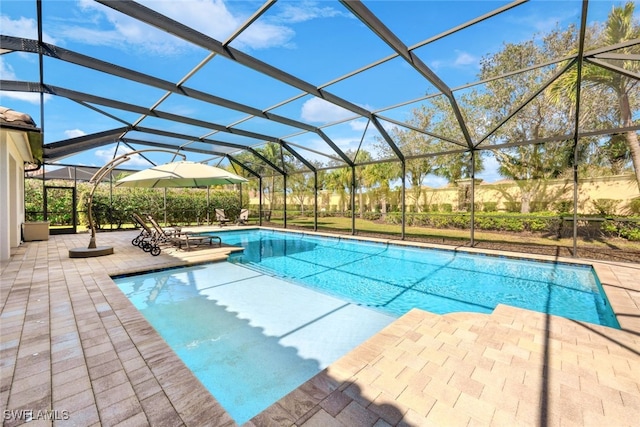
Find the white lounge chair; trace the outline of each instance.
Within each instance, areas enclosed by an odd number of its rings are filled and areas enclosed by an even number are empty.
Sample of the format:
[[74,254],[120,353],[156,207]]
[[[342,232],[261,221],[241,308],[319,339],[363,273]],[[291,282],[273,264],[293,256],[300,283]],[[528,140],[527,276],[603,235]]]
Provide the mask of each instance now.
[[218,221],[221,227],[225,225],[226,223],[230,221],[230,219],[226,217],[226,215],[224,209],[215,209],[216,221]]
[[246,225],[249,219],[249,210],[247,209],[241,209],[238,219],[237,224],[242,225]]

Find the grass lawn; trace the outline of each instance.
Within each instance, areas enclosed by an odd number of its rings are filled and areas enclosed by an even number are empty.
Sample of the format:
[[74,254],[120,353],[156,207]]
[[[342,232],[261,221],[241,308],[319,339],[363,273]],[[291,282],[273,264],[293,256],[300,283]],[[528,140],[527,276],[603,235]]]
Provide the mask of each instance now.
[[[487,242],[525,244],[532,245],[573,247],[573,238],[563,238],[559,239],[555,236],[548,237],[538,234],[524,232],[520,233],[512,232],[493,232],[476,230],[474,234],[475,242]],[[461,244],[470,240],[470,230],[448,229],[442,229],[407,226],[404,233],[408,239],[425,237],[436,238],[442,238],[446,240],[459,240]],[[590,239],[578,238],[578,247],[601,248],[640,251],[640,242],[634,242],[623,239],[608,238],[596,239]],[[400,238],[401,232],[401,225],[387,224],[356,218],[355,223],[357,233],[358,232],[387,235],[391,238]],[[318,230],[338,230],[351,233],[351,218],[337,217],[318,218]],[[287,220],[287,225],[309,228],[313,228],[313,218],[301,217]],[[282,219],[272,219],[272,222],[281,225]]]

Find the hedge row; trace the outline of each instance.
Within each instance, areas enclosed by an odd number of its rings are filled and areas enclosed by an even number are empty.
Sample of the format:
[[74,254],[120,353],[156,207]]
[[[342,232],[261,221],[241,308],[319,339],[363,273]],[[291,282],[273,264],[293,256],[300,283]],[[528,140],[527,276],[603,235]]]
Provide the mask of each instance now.
[[[113,224],[119,228],[132,222],[131,216],[134,212],[153,215],[158,221],[164,222],[165,216],[164,190],[138,189],[119,189],[111,195],[108,188],[96,191],[93,198],[93,212],[96,225],[99,228],[106,224]],[[197,224],[205,222],[208,216],[210,221],[215,222],[215,208],[224,209],[227,217],[236,218],[240,211],[240,202],[237,191],[210,190],[208,204],[206,191],[197,189],[171,189],[166,196],[166,222],[170,224]],[[88,190],[80,196],[80,205],[78,209],[81,213],[81,223],[88,223],[86,218]]]
[[[488,231],[529,232],[564,237],[568,234],[572,235],[573,225],[571,216],[560,216],[556,213],[540,212],[533,215],[528,215],[516,213],[475,213],[475,229]],[[616,218],[604,218],[594,217],[578,221],[578,233],[584,235],[598,234],[608,237],[619,237],[635,241],[640,241],[640,217]],[[470,213],[445,214],[439,213],[406,214],[406,225],[410,226],[446,229],[470,229]],[[390,224],[400,224],[402,220],[401,213],[397,212],[386,213],[383,219],[382,214],[376,213],[365,214],[365,219],[374,220],[381,220]]]
[[[151,214],[160,221],[165,221],[165,193],[163,189],[127,188],[112,189],[108,184],[100,184],[93,195],[93,216],[97,229],[112,224],[119,228],[126,224],[132,224],[132,213]],[[166,189],[166,218],[168,223],[185,225],[205,222],[208,213],[211,221],[215,223],[215,208],[224,209],[227,217],[236,218],[240,210],[239,192],[223,190],[210,190],[208,204],[206,189]],[[41,180],[29,179],[25,181],[25,204],[28,221],[43,220],[43,188]],[[71,199],[48,198],[48,220],[54,225],[72,225]],[[78,224],[88,225],[88,198],[93,186],[86,183],[77,183],[77,200]],[[68,186],[68,182],[58,183],[49,181],[48,185]],[[248,204],[248,194],[243,194],[245,201],[244,205]]]

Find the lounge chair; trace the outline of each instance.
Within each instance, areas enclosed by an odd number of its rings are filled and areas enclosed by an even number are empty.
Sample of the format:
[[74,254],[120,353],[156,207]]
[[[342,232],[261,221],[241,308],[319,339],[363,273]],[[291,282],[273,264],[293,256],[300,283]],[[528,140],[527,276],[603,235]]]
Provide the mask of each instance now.
[[176,235],[181,233],[181,227],[175,226],[165,227],[161,227],[152,215],[148,214],[147,217],[153,226],[157,233],[163,236],[163,240],[167,240]]
[[221,246],[221,239],[219,236],[204,234],[193,232],[182,231],[181,227],[172,227],[162,228],[152,216],[148,214],[148,220],[152,223],[157,235],[162,235],[161,240],[164,242],[170,243],[182,250],[183,245],[186,246],[187,250],[194,246],[205,244],[213,245],[214,241],[217,241],[218,245]]
[[241,209],[238,219],[237,224],[242,225],[246,225],[249,219],[249,210],[247,209]]
[[230,220],[226,215],[224,209],[215,209],[216,221],[218,221],[220,226],[224,226],[227,222],[230,222]]
[[145,251],[151,253],[151,255],[156,256],[160,254],[161,250],[159,246],[160,240],[160,236],[149,227],[140,215],[133,213],[132,216],[134,220],[142,229],[140,234],[132,240],[132,244],[139,247]]
[[217,241],[218,246],[221,246],[221,238],[218,236],[205,234],[186,232],[182,232],[182,233],[171,238],[172,243],[180,249],[182,249],[183,244],[188,251],[193,245],[198,246],[204,244],[213,245],[214,241]]

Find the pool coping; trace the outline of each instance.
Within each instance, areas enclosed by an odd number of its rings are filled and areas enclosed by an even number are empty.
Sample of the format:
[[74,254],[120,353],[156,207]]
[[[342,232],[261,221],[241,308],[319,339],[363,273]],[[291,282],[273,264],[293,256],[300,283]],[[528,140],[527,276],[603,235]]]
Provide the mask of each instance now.
[[[2,385],[0,392],[2,410],[50,408],[69,411],[73,422],[84,425],[148,423],[152,425],[170,423],[199,426],[203,424],[234,425],[233,421],[152,328],[111,279],[110,275],[203,262],[214,255],[170,253],[153,258],[130,246],[131,233],[100,233],[99,239],[118,248],[115,255],[94,259],[68,259],[68,249],[86,244],[87,235],[52,236],[49,241],[22,244],[9,261],[0,263],[2,299]],[[550,412],[548,417],[572,417],[595,408],[603,409],[597,414],[589,413],[590,419],[629,425],[640,416],[640,385],[629,380],[640,378],[640,286],[636,278],[640,265],[627,263],[608,263],[578,260],[594,267],[623,329],[593,328],[551,316],[544,318],[526,311],[500,308],[490,321],[485,315],[436,316],[416,309],[404,316],[247,424],[260,425],[322,425],[359,419],[362,425],[407,423],[428,420],[447,412],[450,425],[467,425],[471,420],[482,421],[486,415],[481,409],[456,423],[456,402],[447,401],[448,393],[455,390],[460,399],[468,395],[470,384],[481,383],[489,391],[500,374],[481,379],[472,377],[454,385],[455,373],[441,388],[440,394],[394,395],[394,391],[410,371],[416,375],[404,391],[412,390],[425,381],[411,367],[426,348],[414,353],[400,350],[433,334],[447,338],[446,348],[430,355],[433,361],[463,350],[459,337],[467,337],[472,331],[460,329],[452,335],[448,328],[455,324],[474,328],[478,325],[499,323],[526,328],[512,333],[520,339],[515,345],[532,345],[529,338],[544,340],[549,333],[566,347],[581,334],[588,334],[588,341],[568,350],[559,347],[550,349],[553,358],[580,360],[589,355],[586,367],[564,374],[566,385],[575,385],[577,381],[594,388],[591,372],[623,372],[627,379],[609,383],[597,405],[584,395],[585,389],[574,394],[582,399],[562,415]],[[507,413],[525,425],[535,425],[534,418],[520,418],[539,407],[539,402],[523,402],[517,407],[498,405],[489,419],[496,423]],[[500,340],[492,339],[485,351],[500,359],[508,354],[507,348],[499,350],[494,346],[514,345],[510,335]],[[514,376],[525,383],[542,375],[538,368],[528,370],[521,367]],[[375,371],[385,372],[383,385],[378,377],[368,384],[362,379]],[[552,328],[528,330],[552,318]],[[598,364],[608,363],[610,359],[618,365],[598,369]],[[613,385],[626,388],[612,396]],[[399,361],[405,364],[401,371],[393,364]],[[446,360],[438,372],[447,372]],[[602,336],[612,337],[601,344]],[[17,420],[4,425],[19,425]]]

